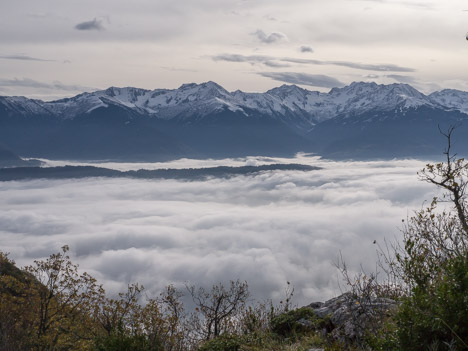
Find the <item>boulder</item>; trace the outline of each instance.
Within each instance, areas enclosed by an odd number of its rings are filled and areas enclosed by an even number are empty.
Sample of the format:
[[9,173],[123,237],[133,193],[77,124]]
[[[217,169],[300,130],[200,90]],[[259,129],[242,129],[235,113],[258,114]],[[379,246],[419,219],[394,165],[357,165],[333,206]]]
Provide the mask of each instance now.
[[306,306],[313,309],[317,317],[322,318],[328,318],[330,327],[324,331],[328,336],[339,342],[346,344],[355,343],[361,341],[367,332],[375,332],[381,324],[397,307],[397,302],[391,299],[372,296],[359,297],[348,292],[324,302],[314,302]]

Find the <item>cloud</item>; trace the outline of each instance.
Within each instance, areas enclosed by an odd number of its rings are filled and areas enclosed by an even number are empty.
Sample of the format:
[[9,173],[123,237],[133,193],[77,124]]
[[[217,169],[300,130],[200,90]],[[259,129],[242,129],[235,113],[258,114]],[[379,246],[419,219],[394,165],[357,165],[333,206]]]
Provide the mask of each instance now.
[[252,55],[248,56],[237,54],[219,54],[211,57],[215,61],[239,62],[245,62],[253,64],[258,63],[264,63],[265,61],[269,61],[277,59],[277,58],[269,56],[257,55]]
[[303,65],[332,65],[346,67],[361,70],[381,71],[388,72],[386,71],[401,72],[414,72],[414,69],[391,64],[366,64],[347,61],[331,61],[325,60],[307,59],[284,57],[277,57],[261,55],[250,55],[250,56],[235,54],[221,54],[212,56],[213,61],[244,62],[254,64],[260,63],[263,64],[266,62],[278,61],[288,63],[293,63]]
[[256,32],[252,33],[252,35],[256,36],[258,40],[266,44],[270,44],[281,41],[286,40],[287,40],[287,36],[285,34],[277,32],[274,32],[267,35],[266,33],[261,30],[257,30]]
[[[412,209],[420,209],[424,199],[432,199],[434,188],[417,180],[416,171],[423,167],[425,162],[412,160],[383,162],[329,162],[299,155],[295,160],[254,158],[229,160],[183,160],[152,165],[157,168],[221,164],[236,165],[249,163],[292,162],[321,165],[323,169],[311,172],[267,172],[256,175],[201,181],[107,179],[47,180],[0,182],[0,238],[2,246],[19,265],[25,265],[59,250],[65,244],[69,244],[74,262],[79,263],[81,270],[91,273],[111,292],[123,290],[127,283],[137,281],[145,285],[151,295],[170,283],[181,284],[185,281],[206,286],[230,279],[248,280],[254,298],[282,298],[285,282],[290,280],[296,289],[295,302],[300,305],[328,298],[340,292],[337,282],[339,277],[333,264],[341,251],[351,271],[359,269],[360,264],[372,270],[375,263],[373,240],[400,236],[397,227]],[[125,167],[140,167],[130,164]]]
[[414,7],[420,9],[425,9],[430,10],[434,9],[434,3],[427,1],[406,1],[384,0],[356,0],[359,1],[364,1],[378,3],[386,4],[397,5],[408,7]]
[[289,64],[276,61],[272,61],[268,60],[266,61],[264,61],[263,64],[269,67],[276,68],[281,68],[290,67],[291,65]]
[[386,75],[386,77],[390,78],[402,83],[410,84],[414,84],[418,82],[415,78],[411,76],[401,75],[391,74],[393,75]]
[[324,75],[308,74],[304,73],[288,72],[260,72],[259,75],[279,81],[294,84],[304,85],[327,88],[340,87],[344,86],[345,84],[332,77]]
[[55,90],[68,91],[74,91],[97,90],[93,88],[77,85],[72,85],[64,84],[58,81],[55,81],[51,83],[46,83],[27,78],[17,79],[19,78],[9,79],[0,79],[0,86],[7,87],[22,87],[35,88]]
[[305,53],[312,53],[315,51],[311,48],[313,47],[307,46],[301,46],[299,49],[300,52]]
[[44,59],[33,57],[25,55],[0,55],[0,59],[15,60],[32,61],[49,62],[53,62],[57,60]]
[[103,26],[101,21],[94,18],[93,20],[89,21],[82,22],[75,25],[75,29],[80,30],[94,30],[101,31],[105,29]]
[[392,64],[366,64],[347,61],[323,61],[311,59],[285,58],[283,58],[282,61],[300,64],[326,65],[334,65],[338,66],[347,67],[360,70],[384,71],[407,72],[414,72],[414,69],[400,66]]
[[170,67],[165,66],[160,68],[164,69],[168,71],[179,72],[198,72],[197,70],[193,69],[184,68]]
[[382,71],[384,72],[388,71],[401,72],[414,72],[416,69],[396,65],[392,64],[376,64],[378,65],[371,64],[367,64],[357,63],[345,61],[329,61],[329,64],[357,69],[364,70]]
[[[388,75],[383,75],[382,78],[389,78],[394,80],[400,83],[409,84],[416,88],[421,92],[425,94],[429,94],[433,92],[442,90],[442,87],[438,84],[418,79],[412,76],[393,74]],[[461,90],[465,90],[467,89],[462,87]]]

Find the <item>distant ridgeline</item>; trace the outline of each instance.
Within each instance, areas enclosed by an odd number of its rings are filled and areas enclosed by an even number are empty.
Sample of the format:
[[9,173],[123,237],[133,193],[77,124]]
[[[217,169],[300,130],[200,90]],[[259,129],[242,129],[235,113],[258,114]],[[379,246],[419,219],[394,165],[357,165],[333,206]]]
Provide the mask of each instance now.
[[17,155],[11,151],[0,146],[0,168],[7,167],[35,167],[39,166],[43,163],[42,162],[38,160],[24,160]]
[[134,171],[121,171],[105,168],[89,166],[74,166],[52,167],[24,167],[0,168],[0,181],[4,181],[28,179],[65,179],[95,177],[128,178],[151,179],[172,179],[195,180],[203,179],[211,177],[226,178],[238,175],[249,175],[264,171],[272,171],[276,170],[289,171],[293,170],[298,171],[309,171],[321,169],[320,167],[298,164],[272,164],[270,165],[230,167],[224,166],[205,168],[169,169],[146,170],[142,169]]
[[460,155],[468,152],[468,92],[447,89],[426,96],[407,84],[378,85],[374,83],[354,83],[343,88],[335,88],[326,94],[286,85],[261,93],[228,92],[213,81],[201,84],[186,84],[175,90],[158,89],[153,91],[134,88],[110,88],[106,90],[81,94],[72,98],[46,102],[19,97],[0,97],[0,143],[22,157],[35,157],[57,159],[160,161],[185,157],[200,158],[213,157],[217,158],[253,155],[289,156],[299,152],[312,152],[330,158],[343,159],[350,158],[357,159],[407,157],[430,157],[440,155],[446,142],[439,132],[439,127],[444,130],[453,125],[458,126],[453,136],[454,147]]

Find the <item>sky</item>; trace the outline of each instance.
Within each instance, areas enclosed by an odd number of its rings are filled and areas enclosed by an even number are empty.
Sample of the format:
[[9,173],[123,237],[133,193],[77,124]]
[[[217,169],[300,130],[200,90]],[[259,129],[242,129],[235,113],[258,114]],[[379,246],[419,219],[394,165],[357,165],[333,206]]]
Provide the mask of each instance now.
[[468,90],[468,42],[465,38],[468,27],[468,4],[463,0],[176,0],[1,0],[0,5],[0,95],[19,95],[50,100],[113,86],[130,86],[149,89],[178,87],[184,83],[214,81],[231,91],[262,92],[282,84],[297,84],[311,90],[327,91],[333,87],[346,85],[354,81],[374,81],[385,84],[401,82],[410,84],[426,93],[445,88]]
[[145,286],[149,296],[155,296],[168,284],[183,286],[184,282],[206,287],[230,280],[247,280],[254,299],[281,300],[288,280],[295,288],[294,303],[300,306],[336,296],[347,289],[335,266],[341,253],[352,274],[362,267],[369,272],[375,269],[376,260],[374,240],[381,244],[400,241],[402,221],[426,204],[435,194],[434,187],[418,180],[417,173],[424,165],[423,161],[403,160],[372,162],[336,162],[319,160],[315,157],[300,156],[293,160],[250,157],[246,159],[207,161],[180,160],[165,164],[105,164],[118,169],[175,167],[180,168],[220,165],[252,165],[279,162],[294,162],[319,166],[323,169],[308,172],[294,171],[264,172],[256,175],[198,181],[118,179],[93,178],[74,180],[40,180],[0,182],[0,224],[1,250],[8,253],[21,267],[59,251],[64,244],[69,245],[72,261],[99,280],[111,295],[124,290],[127,284],[137,282]]

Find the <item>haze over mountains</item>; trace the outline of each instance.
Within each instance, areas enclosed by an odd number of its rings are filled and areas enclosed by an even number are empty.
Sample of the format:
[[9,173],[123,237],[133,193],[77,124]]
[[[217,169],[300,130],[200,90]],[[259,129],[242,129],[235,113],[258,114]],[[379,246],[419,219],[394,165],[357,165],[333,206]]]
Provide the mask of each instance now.
[[334,88],[328,93],[311,91],[292,85],[286,85],[261,93],[228,92],[213,81],[201,84],[185,84],[174,90],[159,89],[151,90],[112,87],[102,91],[81,94],[71,98],[47,102],[20,97],[0,97],[0,138],[2,146],[24,157],[72,159],[164,160],[182,157],[226,157],[250,155],[291,155],[297,152],[313,152],[329,158],[366,158],[421,157],[441,155],[446,141],[440,136],[438,126],[445,130],[449,125],[459,125],[454,135],[455,145],[461,152],[467,150],[468,92],[453,90],[444,90],[426,95],[406,84],[379,85],[375,83],[354,83],[343,88]]

